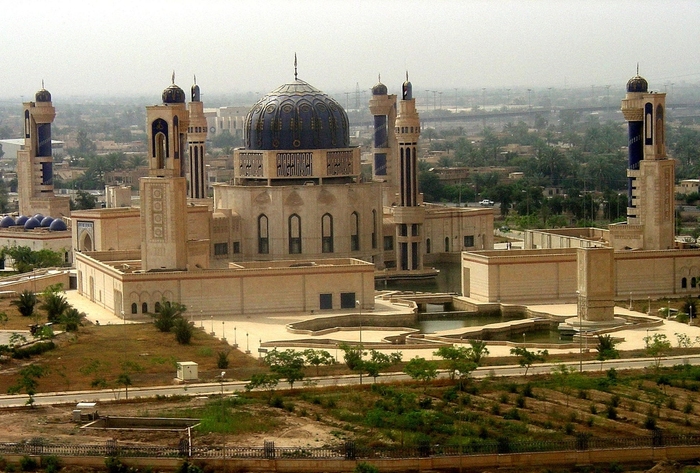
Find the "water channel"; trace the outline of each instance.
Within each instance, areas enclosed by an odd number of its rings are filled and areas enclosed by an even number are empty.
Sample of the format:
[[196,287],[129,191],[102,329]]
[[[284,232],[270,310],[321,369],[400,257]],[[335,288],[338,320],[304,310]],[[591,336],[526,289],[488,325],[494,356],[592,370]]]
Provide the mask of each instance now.
[[[512,316],[508,317],[497,314],[478,314],[455,311],[445,311],[442,305],[427,304],[426,312],[421,314],[416,327],[423,333],[427,334],[464,327],[473,327],[505,322],[515,320],[521,320],[523,316]],[[460,267],[458,263],[442,263],[433,265],[440,272],[434,280],[385,282],[381,281],[376,283],[376,290],[394,290],[461,294],[461,280]],[[523,332],[512,333],[503,339],[514,342],[541,343],[571,343],[572,336],[562,336],[557,329],[557,322],[552,322],[550,329],[535,329]]]

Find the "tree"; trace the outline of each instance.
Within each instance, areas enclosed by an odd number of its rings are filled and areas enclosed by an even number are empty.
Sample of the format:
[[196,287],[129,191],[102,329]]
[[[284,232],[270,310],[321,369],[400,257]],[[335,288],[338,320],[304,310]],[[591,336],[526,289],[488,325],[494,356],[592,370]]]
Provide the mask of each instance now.
[[83,190],[78,190],[75,200],[71,200],[71,210],[85,210],[94,209],[97,203],[97,198],[90,193]]
[[25,317],[29,317],[33,314],[35,306],[37,303],[37,298],[35,293],[26,289],[19,295],[18,299],[12,301],[11,304],[16,306],[21,315]]
[[526,368],[525,373],[525,377],[529,369],[532,364],[536,362],[544,362],[549,354],[547,350],[539,350],[536,352],[532,352],[528,350],[524,347],[515,347],[510,350],[510,353],[518,357],[518,362],[520,366]]
[[281,378],[285,378],[292,389],[294,382],[304,379],[304,358],[303,354],[291,349],[280,351],[274,349],[265,356],[264,361],[270,368],[271,370]]
[[194,332],[194,328],[193,324],[182,317],[177,317],[174,322],[172,330],[174,331],[177,342],[182,345],[188,345],[190,342]]
[[65,265],[64,261],[63,254],[58,252],[47,249],[32,251],[28,246],[13,246],[9,247],[5,246],[0,253],[0,258],[4,258],[7,254],[13,261],[13,265],[16,271],[20,273],[26,273],[38,268],[59,267]]
[[474,362],[477,366],[480,365],[484,357],[489,355],[489,351],[486,345],[486,341],[481,340],[470,339],[469,341],[470,347],[468,347],[468,357],[470,361]]
[[316,366],[316,374],[318,377],[319,371],[319,365],[331,365],[335,363],[335,359],[326,350],[320,350],[308,349],[303,352],[304,356],[308,365]]
[[276,375],[272,375],[265,373],[261,373],[259,374],[253,374],[249,382],[245,386],[246,391],[250,391],[256,389],[260,389],[268,391],[271,398],[273,392],[279,381],[279,379]]
[[47,368],[34,364],[33,364],[21,369],[19,373],[21,377],[16,384],[8,388],[8,394],[19,394],[23,389],[29,397],[26,404],[33,407],[34,403],[34,395],[38,386],[38,379],[44,376],[48,372]]
[[602,335],[597,335],[598,343],[596,349],[598,352],[597,358],[601,363],[601,369],[602,371],[603,361],[609,359],[616,359],[620,357],[620,352],[614,347],[620,342],[614,339],[610,334],[606,334]]
[[659,333],[653,335],[653,337],[647,336],[643,339],[646,345],[646,353],[655,359],[655,366],[657,370],[660,366],[661,359],[671,350],[671,343],[665,334],[657,334]]
[[125,389],[125,399],[128,399],[128,387],[132,385],[133,383],[130,374],[127,372],[123,372],[118,375],[116,382],[120,385],[124,385]]
[[351,345],[347,343],[342,343],[338,346],[344,353],[344,360],[346,365],[349,369],[354,371],[361,368],[362,363],[363,359],[363,349],[361,345]]
[[387,354],[374,350],[370,350],[370,359],[363,361],[362,368],[369,376],[373,377],[375,383],[376,383],[376,379],[379,375],[381,371],[391,366],[400,362],[402,358],[401,352],[396,352],[391,354]]
[[425,383],[426,389],[428,383],[437,377],[437,367],[435,362],[429,361],[421,357],[414,357],[405,365],[404,372],[407,374],[413,379]]
[[58,292],[52,291],[49,287],[43,294],[43,303],[38,307],[46,312],[48,322],[53,323],[58,323],[66,311],[71,307],[64,296]]
[[442,346],[432,354],[446,360],[450,379],[455,379],[455,372],[465,373],[469,373],[476,369],[476,364],[469,357],[469,350],[465,347],[456,347],[452,345],[447,346]]
[[82,321],[86,315],[77,309],[73,307],[69,307],[63,314],[60,321],[64,326],[65,332],[77,331],[79,326],[83,326]]
[[176,302],[171,302],[163,298],[158,306],[156,313],[152,315],[156,328],[162,332],[170,332],[173,328],[177,319],[182,317],[182,315],[186,310],[186,306]]

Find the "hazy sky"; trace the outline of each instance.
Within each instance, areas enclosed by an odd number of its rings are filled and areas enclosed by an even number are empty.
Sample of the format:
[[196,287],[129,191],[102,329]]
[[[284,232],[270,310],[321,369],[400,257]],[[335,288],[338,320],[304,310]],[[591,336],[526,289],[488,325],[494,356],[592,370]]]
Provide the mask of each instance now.
[[51,1],[24,0],[3,2],[0,17],[0,98],[28,98],[40,88],[42,79],[56,100],[74,95],[154,95],[154,104],[175,70],[177,84],[188,91],[195,73],[204,95],[253,91],[261,95],[292,79],[294,52],[298,55],[300,78],[329,93],[353,92],[357,83],[366,90],[376,83],[378,74],[394,94],[408,71],[416,93],[427,89],[531,87],[624,86],[640,62],[640,73],[649,80],[651,89],[661,90],[664,83],[700,82],[700,1],[530,0],[509,1],[435,0],[426,1],[364,0],[269,0],[245,1],[187,0]]

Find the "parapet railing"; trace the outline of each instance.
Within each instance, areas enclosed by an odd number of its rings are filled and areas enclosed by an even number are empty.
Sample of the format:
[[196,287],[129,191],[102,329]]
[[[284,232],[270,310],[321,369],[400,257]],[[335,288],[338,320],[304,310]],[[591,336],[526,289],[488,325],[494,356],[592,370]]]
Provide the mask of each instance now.
[[0,442],[0,455],[19,455],[105,457],[198,458],[253,459],[291,459],[295,458],[314,459],[381,459],[418,458],[448,456],[571,451],[604,450],[634,448],[651,448],[689,446],[700,446],[700,434],[666,435],[656,430],[652,435],[626,438],[602,438],[582,435],[574,439],[514,441],[504,438],[494,441],[465,442],[461,445],[422,445],[407,447],[369,447],[351,442],[329,447],[275,447],[273,442],[265,442],[264,447],[212,446],[191,446],[183,439],[178,446],[160,446],[126,445],[110,440],[103,444],[65,444],[47,443],[35,440],[15,443]]

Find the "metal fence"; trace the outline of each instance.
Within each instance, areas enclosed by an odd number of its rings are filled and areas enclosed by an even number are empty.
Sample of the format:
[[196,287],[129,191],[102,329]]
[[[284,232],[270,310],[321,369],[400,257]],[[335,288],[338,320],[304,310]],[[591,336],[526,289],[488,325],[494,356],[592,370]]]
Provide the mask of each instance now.
[[420,445],[409,447],[370,447],[350,442],[332,447],[307,448],[303,447],[275,447],[273,442],[265,442],[264,447],[210,446],[191,446],[185,441],[178,446],[149,446],[120,444],[112,439],[103,444],[57,444],[34,440],[16,443],[0,443],[0,455],[6,454],[44,456],[77,456],[175,458],[179,457],[243,459],[350,459],[409,458],[449,456],[568,451],[573,451],[684,446],[700,446],[700,434],[676,435],[664,435],[660,430],[648,436],[624,438],[603,438],[581,435],[574,439],[562,440],[546,440],[512,441],[504,437],[496,441],[466,442],[461,445]]

